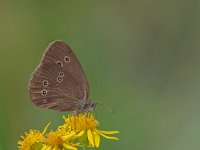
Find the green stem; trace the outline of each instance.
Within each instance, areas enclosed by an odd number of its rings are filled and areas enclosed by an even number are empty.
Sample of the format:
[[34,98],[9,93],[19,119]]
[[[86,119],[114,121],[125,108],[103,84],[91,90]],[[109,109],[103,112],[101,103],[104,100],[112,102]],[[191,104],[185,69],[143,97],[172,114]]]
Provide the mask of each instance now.
[[84,143],[83,147],[83,150],[86,150],[86,145]]
[[85,133],[84,134],[80,139],[81,144],[83,148],[81,149],[86,150],[87,148],[87,137]]

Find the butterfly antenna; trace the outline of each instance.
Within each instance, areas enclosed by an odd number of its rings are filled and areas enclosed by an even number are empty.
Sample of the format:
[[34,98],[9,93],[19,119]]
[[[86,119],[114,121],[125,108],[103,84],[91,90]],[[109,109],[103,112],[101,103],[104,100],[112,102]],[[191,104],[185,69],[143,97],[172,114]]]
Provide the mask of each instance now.
[[97,104],[102,106],[108,110],[108,112],[114,116],[114,112],[111,107],[110,107],[106,105],[100,104],[102,103],[97,103]]

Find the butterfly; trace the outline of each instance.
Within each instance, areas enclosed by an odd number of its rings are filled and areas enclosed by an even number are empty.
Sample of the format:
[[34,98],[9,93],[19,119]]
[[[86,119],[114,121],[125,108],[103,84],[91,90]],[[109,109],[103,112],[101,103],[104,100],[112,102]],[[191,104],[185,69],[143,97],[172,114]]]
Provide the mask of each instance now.
[[97,103],[91,101],[90,96],[89,86],[83,70],[78,60],[72,50],[63,40],[57,40],[49,44],[44,53],[40,63],[32,74],[29,83],[28,89],[31,102],[36,106],[40,108],[45,108],[50,109],[61,112],[66,111],[73,111],[77,113],[95,110]]

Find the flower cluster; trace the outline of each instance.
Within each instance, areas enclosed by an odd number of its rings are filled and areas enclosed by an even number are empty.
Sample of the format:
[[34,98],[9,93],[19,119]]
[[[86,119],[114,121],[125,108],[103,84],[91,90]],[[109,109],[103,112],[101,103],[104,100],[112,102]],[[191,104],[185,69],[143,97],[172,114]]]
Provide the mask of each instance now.
[[112,140],[118,140],[118,138],[109,136],[108,135],[112,134],[116,134],[120,132],[118,131],[104,131],[97,129],[99,123],[91,113],[86,113],[88,114],[80,114],[63,117],[65,122],[64,124],[58,127],[56,131],[51,131],[47,133],[47,129],[50,124],[50,123],[46,126],[42,133],[41,131],[35,130],[30,130],[28,134],[25,131],[25,136],[21,136],[21,140],[18,141],[18,149],[21,150],[77,150],[79,146],[80,148],[85,149],[88,147],[93,148],[98,148],[100,144],[100,138],[101,136]]

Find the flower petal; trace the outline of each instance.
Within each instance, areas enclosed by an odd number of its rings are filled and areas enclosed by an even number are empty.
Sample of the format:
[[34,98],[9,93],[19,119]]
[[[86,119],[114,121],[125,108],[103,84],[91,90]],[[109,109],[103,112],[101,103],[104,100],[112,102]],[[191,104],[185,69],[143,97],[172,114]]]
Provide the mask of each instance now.
[[47,149],[47,145],[44,145],[41,150],[46,150]]
[[[76,134],[75,132],[70,132],[70,133],[63,136],[62,139],[64,140],[68,140]],[[67,133],[68,133],[68,132],[67,131]]]
[[91,130],[88,130],[87,133],[88,140],[90,144],[94,147],[95,145],[94,144],[94,140]]
[[77,150],[77,148],[65,143],[66,144],[63,144],[65,148],[72,150]]
[[44,150],[51,150],[51,146],[49,146]]
[[[100,144],[100,135],[99,134],[95,132],[94,136],[95,140],[95,146],[98,148]],[[94,132],[93,131],[93,133],[94,133]]]
[[120,140],[116,137],[113,137],[107,136],[100,132],[99,131],[100,135],[101,135],[106,138],[108,139],[115,140]]
[[102,131],[100,130],[98,131],[104,134],[116,134],[120,132],[118,131]]
[[85,132],[83,129],[82,131],[80,131],[77,135],[78,137],[82,136]]
[[50,121],[45,127],[42,133],[42,135],[44,135],[47,129],[51,123]]

